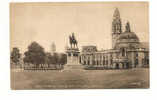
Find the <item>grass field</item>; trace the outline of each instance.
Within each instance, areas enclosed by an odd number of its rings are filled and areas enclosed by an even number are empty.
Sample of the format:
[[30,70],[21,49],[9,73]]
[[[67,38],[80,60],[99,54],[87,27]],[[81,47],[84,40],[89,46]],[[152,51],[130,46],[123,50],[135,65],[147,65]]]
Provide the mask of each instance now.
[[147,68],[135,68],[137,69],[118,70],[72,70],[60,71],[54,70],[42,72],[43,71],[33,71],[31,72],[27,71],[19,72],[15,72],[11,70],[11,88],[14,89],[68,89],[85,89],[83,88],[89,89],[93,89],[116,88],[149,88],[149,69]]

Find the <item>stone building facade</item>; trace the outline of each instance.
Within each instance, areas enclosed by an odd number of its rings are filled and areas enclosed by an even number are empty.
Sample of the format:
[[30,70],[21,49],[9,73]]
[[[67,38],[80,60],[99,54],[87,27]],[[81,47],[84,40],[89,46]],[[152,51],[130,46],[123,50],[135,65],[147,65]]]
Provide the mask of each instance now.
[[122,32],[122,25],[119,11],[116,7],[114,14],[113,13],[112,30],[112,34],[111,32],[112,38],[112,49],[98,51],[96,46],[91,46],[93,45],[87,46],[83,46],[82,51],[80,55],[80,63],[86,66],[95,67],[102,67],[112,69],[116,69],[141,67],[149,67],[149,47],[147,47],[143,46],[136,34],[133,32],[131,30],[129,22],[126,23],[124,32]]

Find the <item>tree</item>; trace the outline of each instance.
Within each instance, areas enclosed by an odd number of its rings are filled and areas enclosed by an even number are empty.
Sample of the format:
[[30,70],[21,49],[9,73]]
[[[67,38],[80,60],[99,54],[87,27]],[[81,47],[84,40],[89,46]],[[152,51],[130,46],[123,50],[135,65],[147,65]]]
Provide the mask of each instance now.
[[45,55],[44,48],[41,46],[36,42],[32,42],[28,47],[28,51],[27,51],[24,53],[25,57],[24,58],[24,62],[35,64],[36,67],[39,66],[40,63],[42,67],[42,64],[44,64],[45,60]]
[[59,57],[58,53],[54,53],[54,55],[53,55],[51,60],[52,64],[58,64],[59,58]]
[[51,53],[47,52],[45,58],[45,63],[49,65],[48,66],[49,68],[50,64],[52,64],[53,57],[52,57]]
[[16,47],[14,47],[11,53],[11,61],[16,64],[20,61],[20,55],[21,57],[20,53],[20,50]]
[[66,64],[67,60],[67,55],[63,53],[60,54],[59,64],[63,65]]

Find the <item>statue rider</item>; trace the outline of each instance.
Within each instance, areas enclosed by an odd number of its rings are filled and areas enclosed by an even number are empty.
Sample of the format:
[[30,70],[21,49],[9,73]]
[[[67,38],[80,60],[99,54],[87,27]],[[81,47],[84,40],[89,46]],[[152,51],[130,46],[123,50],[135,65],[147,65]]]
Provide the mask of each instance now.
[[74,33],[72,33],[72,36],[69,36],[69,41],[72,49],[72,45],[74,45],[74,49],[76,45],[77,47],[77,40],[75,38]]

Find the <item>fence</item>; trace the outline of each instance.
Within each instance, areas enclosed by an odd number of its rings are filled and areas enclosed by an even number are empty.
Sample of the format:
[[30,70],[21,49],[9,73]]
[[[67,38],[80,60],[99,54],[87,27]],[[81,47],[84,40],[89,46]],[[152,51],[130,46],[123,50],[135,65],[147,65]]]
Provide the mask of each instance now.
[[11,68],[14,69],[18,69],[31,70],[62,70],[64,67],[64,65],[58,65],[50,64],[49,66],[46,64],[41,65],[43,66],[36,66],[32,64],[11,64]]

